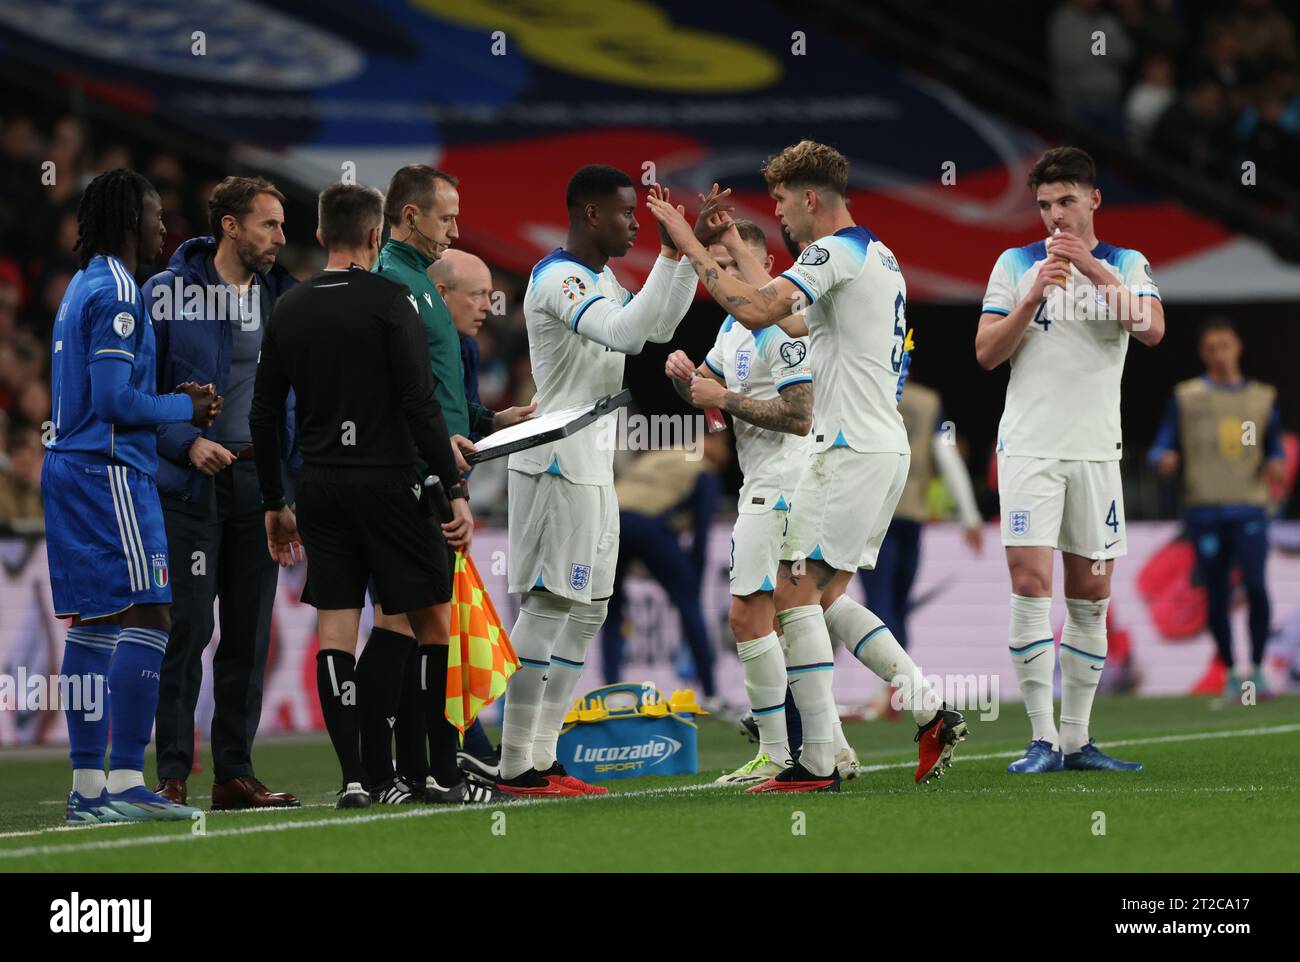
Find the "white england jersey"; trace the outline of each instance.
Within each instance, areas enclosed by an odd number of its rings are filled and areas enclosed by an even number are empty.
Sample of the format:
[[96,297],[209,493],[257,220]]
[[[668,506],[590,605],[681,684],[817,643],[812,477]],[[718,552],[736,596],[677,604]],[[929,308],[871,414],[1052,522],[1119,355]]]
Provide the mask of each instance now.
[[[729,315],[722,324],[714,344],[704,359],[708,368],[724,380],[728,390],[756,400],[766,401],[778,399],[782,390],[796,384],[813,382],[807,337],[791,338],[776,324],[756,332],[746,329]],[[809,457],[810,437],[762,428],[738,418],[733,418],[738,458],[744,480],[738,503],[739,513],[757,513],[773,510],[787,510],[795,488]]]
[[[646,341],[667,342],[689,306],[696,284],[695,271],[684,257],[676,262],[659,257],[634,307],[628,307],[634,296],[620,285],[608,264],[599,274],[560,248],[534,266],[523,303],[539,415],[579,406],[622,390],[626,352],[638,353]],[[578,484],[612,485],[616,413],[611,413],[573,436],[509,455],[508,469],[530,474],[551,473]]]
[[[1049,286],[1041,308],[1011,358],[1011,373],[999,430],[998,451],[1007,455],[1060,460],[1110,461],[1122,458],[1120,391],[1129,334],[1089,280],[1071,264],[1068,287]],[[1028,295],[1040,266],[1048,259],[1045,240],[1005,251],[995,264],[983,302],[982,312],[1007,315]],[[1147,260],[1140,252],[1100,243],[1091,251],[1132,295],[1160,298]]]
[[897,407],[900,382],[905,376],[906,286],[895,257],[867,228],[854,226],[820,238],[805,249],[793,267],[781,274],[795,284],[811,303],[804,313],[809,331],[811,365],[816,374],[812,452],[818,453],[832,447],[847,447],[862,453],[910,453],[906,431]]

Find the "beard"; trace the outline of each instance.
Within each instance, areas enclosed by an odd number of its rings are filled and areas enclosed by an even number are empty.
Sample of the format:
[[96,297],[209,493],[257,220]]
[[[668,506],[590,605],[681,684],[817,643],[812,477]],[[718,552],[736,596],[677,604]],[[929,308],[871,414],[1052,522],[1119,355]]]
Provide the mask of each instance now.
[[237,242],[236,247],[236,254],[244,268],[253,273],[262,273],[274,265],[278,252],[274,248],[266,251],[252,244]]

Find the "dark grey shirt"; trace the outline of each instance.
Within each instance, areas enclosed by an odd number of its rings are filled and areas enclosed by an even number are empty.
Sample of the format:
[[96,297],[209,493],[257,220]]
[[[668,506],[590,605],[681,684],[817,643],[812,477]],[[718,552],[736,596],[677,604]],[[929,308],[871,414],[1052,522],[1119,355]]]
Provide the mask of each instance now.
[[207,434],[211,439],[237,452],[251,444],[251,434],[248,420],[253,393],[257,365],[266,318],[261,310],[260,285],[254,282],[241,300],[232,293],[230,300],[232,309],[229,314],[233,338],[233,346],[229,378],[224,395],[224,409]]

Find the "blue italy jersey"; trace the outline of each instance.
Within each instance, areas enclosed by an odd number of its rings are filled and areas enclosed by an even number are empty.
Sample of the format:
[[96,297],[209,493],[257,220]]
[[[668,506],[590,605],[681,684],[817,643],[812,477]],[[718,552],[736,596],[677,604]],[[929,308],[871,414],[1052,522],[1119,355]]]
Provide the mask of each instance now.
[[52,360],[52,404],[54,431],[46,449],[61,453],[92,454],[130,466],[151,477],[155,475],[157,466],[156,425],[115,425],[102,421],[94,412],[91,394],[90,364],[110,360],[132,364],[130,385],[147,395],[156,393],[156,344],[148,311],[143,310],[139,286],[118,258],[98,254],[69,283],[53,327]]

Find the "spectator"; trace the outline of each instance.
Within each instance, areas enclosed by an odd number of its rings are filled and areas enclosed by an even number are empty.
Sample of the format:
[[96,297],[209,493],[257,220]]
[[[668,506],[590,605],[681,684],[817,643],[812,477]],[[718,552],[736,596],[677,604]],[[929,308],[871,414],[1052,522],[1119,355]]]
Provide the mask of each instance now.
[[18,321],[18,314],[23,298],[23,286],[21,270],[16,262],[7,258],[0,258],[0,343],[11,340],[16,333]]
[[1150,138],[1153,148],[1175,161],[1211,178],[1223,177],[1227,166],[1227,148],[1230,138],[1223,90],[1213,77],[1206,76],[1161,115]]
[[[1133,41],[1118,16],[1102,9],[1100,0],[1071,0],[1055,11],[1048,23],[1048,50],[1056,100],[1078,119],[1109,124],[1118,120],[1125,83],[1125,71],[1133,56]],[[1096,44],[1105,43],[1103,56],[1094,52]]]
[[1125,108],[1126,133],[1131,146],[1140,150],[1144,148],[1153,129],[1163,113],[1173,104],[1177,97],[1174,85],[1173,65],[1169,57],[1163,54],[1149,56],[1143,63],[1141,77],[1129,93]]
[[40,480],[43,452],[39,431],[33,427],[26,427],[11,432],[8,444],[8,469],[0,473],[0,529],[7,526],[21,528],[23,523],[42,519],[43,513],[40,486]]
[[1237,9],[1226,26],[1226,30],[1231,36],[1233,46],[1241,60],[1257,64],[1272,62],[1295,63],[1296,51],[1294,26],[1284,13],[1278,9],[1273,0],[1238,0]]

